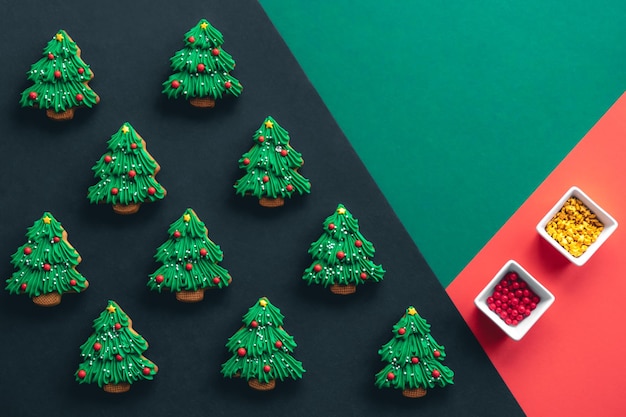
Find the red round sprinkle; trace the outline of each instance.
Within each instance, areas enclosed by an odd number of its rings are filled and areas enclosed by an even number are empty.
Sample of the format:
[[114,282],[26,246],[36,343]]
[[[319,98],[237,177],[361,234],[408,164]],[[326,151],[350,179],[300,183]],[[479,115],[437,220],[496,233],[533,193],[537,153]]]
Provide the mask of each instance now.
[[49,60],[53,60],[55,58],[53,54],[52,53],[48,53],[47,57],[48,57]]
[[221,280],[219,277],[214,277],[212,281],[213,283],[217,285],[218,284],[222,281]]
[[199,252],[199,253],[201,257],[205,257],[208,253],[207,249],[205,248],[201,248]]
[[112,161],[112,157],[109,155],[105,155],[104,158],[104,162],[106,163],[110,163]]
[[28,255],[32,253],[32,249],[29,247],[25,247],[23,250],[24,254]]
[[149,187],[147,190],[148,195],[154,195],[156,193],[156,189],[153,187]]
[[438,350],[434,350],[433,352],[433,356],[436,358],[438,358],[442,355],[441,354]]
[[290,184],[289,183],[286,187],[286,190],[289,192],[293,191],[293,186]]
[[117,195],[119,192],[118,188],[114,187],[110,190],[110,193],[113,195]]
[[205,70],[205,65],[201,63],[197,65],[197,71],[200,72],[204,72]]
[[77,281],[73,279],[69,281],[70,286],[75,286],[77,283]]
[[151,369],[147,367],[144,367],[142,373],[143,371],[143,375],[147,376],[151,374]]
[[255,320],[253,320],[250,324],[251,327],[254,328],[258,327],[258,322]]
[[343,251],[338,251],[336,255],[337,259],[342,260],[344,259],[346,255],[345,254]]
[[30,92],[28,96],[30,100],[36,100],[38,96],[36,92],[32,91],[33,92]]
[[313,268],[314,271],[316,272],[320,272],[322,270],[322,266],[320,264],[316,264]]
[[44,271],[50,271],[51,269],[51,265],[47,263],[46,262],[43,266]]
[[249,165],[250,163],[250,159],[248,158],[244,158],[242,162],[243,162],[244,165]]
[[334,225],[336,224],[330,223],[328,226],[328,230],[334,230],[336,226]]
[[96,351],[100,351],[102,347],[102,345],[98,342],[96,342],[95,344],[94,342],[93,349]]
[[263,368],[263,370],[265,373],[269,373],[271,371],[271,367],[269,365],[265,365]]
[[78,378],[83,379],[85,378],[87,374],[86,375],[86,371],[82,370],[79,370],[77,374]]
[[507,275],[508,279],[510,279],[512,281],[516,281],[518,278],[518,274],[515,272],[509,272]]
[[187,39],[188,42],[190,43],[194,43],[195,41],[195,37],[191,36],[190,35]]
[[287,157],[288,151],[286,149],[282,149],[280,152],[281,156],[285,157],[286,155]]
[[419,358],[415,357],[412,357],[411,359],[411,363],[414,364],[420,363],[419,362]]
[[220,54],[220,50],[216,48],[213,48],[211,52],[213,56],[218,56]]
[[120,330],[122,327],[120,323],[116,323],[114,326],[115,330]]
[[131,178],[134,178],[136,176],[136,172],[135,170],[131,170],[128,172],[128,176]]
[[363,242],[360,240],[356,240],[355,242],[355,246],[360,248],[361,246],[362,248]]
[[279,349],[282,348],[283,344],[282,341],[278,340],[275,343],[275,347]]
[[84,97],[82,94],[78,93],[77,95],[76,93],[76,97],[75,95],[77,101],[83,101]]
[[237,352],[238,356],[242,357],[246,355],[247,352],[245,348],[242,347],[237,350]]
[[436,369],[432,371],[431,375],[435,378],[439,378],[440,376],[440,372]]
[[175,89],[179,88],[180,86],[180,82],[177,80],[173,80],[171,83],[171,87]]
[[394,374],[391,372],[390,371],[387,375],[387,379],[391,381],[391,380],[395,379],[395,374]]
[[185,266],[185,268],[187,271],[191,271],[193,268],[193,264],[189,263],[188,262]]
[[360,278],[363,280],[367,279],[368,276],[367,273],[363,272],[360,273]]
[[264,136],[259,136],[258,139],[259,142],[262,143],[266,140],[265,139]]
[[61,240],[58,236],[54,236],[52,240],[54,242],[52,243],[57,243]]
[[20,286],[20,290],[23,291],[25,291],[27,287],[27,284],[26,283],[22,283]]
[[230,81],[226,81],[224,84],[224,87],[228,89],[230,89],[232,87],[232,83]]
[[118,353],[115,357],[115,359],[119,362],[123,360],[123,357],[119,354]]
[[269,182],[269,177],[266,175],[262,177],[262,181],[265,183]]
[[83,74],[85,72],[84,68],[80,67],[80,69],[79,67],[77,71],[79,74]]
[[155,277],[155,281],[157,284],[161,284],[164,280],[164,276],[160,274]]
[[406,329],[404,328],[399,328],[397,332],[400,335],[404,335],[406,333]]
[[175,238],[180,238],[181,236],[181,232],[179,230],[175,230],[177,231],[174,231],[173,236]]
[[57,77],[57,79],[61,78],[61,71],[57,70],[55,70],[53,74],[56,79]]

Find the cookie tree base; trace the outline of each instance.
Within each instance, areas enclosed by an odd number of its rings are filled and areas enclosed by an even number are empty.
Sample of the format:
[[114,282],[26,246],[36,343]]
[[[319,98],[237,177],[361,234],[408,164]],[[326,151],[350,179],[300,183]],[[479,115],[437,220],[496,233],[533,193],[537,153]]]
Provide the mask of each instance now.
[[32,298],[32,302],[37,305],[45,307],[52,307],[60,304],[62,295],[56,292],[44,294]]
[[343,284],[334,284],[330,286],[330,291],[335,294],[342,295],[348,295],[352,294],[356,292],[356,285],[352,284],[345,285]]
[[215,100],[209,97],[194,97],[189,100],[189,102],[192,106],[200,108],[214,108],[215,106]]
[[181,302],[189,303],[193,303],[201,301],[204,299],[204,289],[200,289],[195,291],[187,291],[183,290],[183,291],[176,292],[176,299]]
[[402,391],[402,395],[409,398],[419,398],[425,396],[427,392],[428,391],[422,388],[414,388],[412,389],[406,389]]
[[274,389],[276,385],[276,381],[275,380],[271,380],[267,383],[261,382],[257,379],[251,379],[249,380],[248,381],[248,385],[252,388],[259,391],[267,391],[272,390]]
[[141,203],[133,203],[128,205],[120,204],[114,204],[112,207],[114,212],[121,215],[128,215],[137,213],[140,209]]
[[123,382],[124,383],[114,384],[106,384],[103,386],[103,390],[108,393],[112,393],[115,394],[127,392],[130,390],[130,385],[129,383]]
[[46,111],[46,115],[49,119],[57,121],[64,121],[73,119],[74,115],[74,108],[70,108],[62,112],[57,112],[52,109],[47,109]]
[[284,199],[281,197],[273,198],[265,197],[261,197],[263,198],[259,199],[259,203],[261,206],[271,208],[280,207],[284,205]]

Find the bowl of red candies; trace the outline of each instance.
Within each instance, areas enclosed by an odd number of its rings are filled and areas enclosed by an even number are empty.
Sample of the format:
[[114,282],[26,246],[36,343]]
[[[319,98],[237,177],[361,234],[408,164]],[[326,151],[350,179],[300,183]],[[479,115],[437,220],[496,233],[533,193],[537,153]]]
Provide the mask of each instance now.
[[526,334],[553,303],[556,298],[546,288],[523,268],[520,264],[513,260],[509,260],[479,294],[474,301],[476,306],[511,338],[518,341]]

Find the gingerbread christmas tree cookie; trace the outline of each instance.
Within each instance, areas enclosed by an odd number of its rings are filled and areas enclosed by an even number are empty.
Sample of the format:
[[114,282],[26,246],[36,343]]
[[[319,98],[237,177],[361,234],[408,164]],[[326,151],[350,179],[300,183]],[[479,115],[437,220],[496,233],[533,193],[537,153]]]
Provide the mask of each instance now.
[[147,286],[152,290],[160,292],[164,290],[175,292],[177,300],[184,302],[195,302],[203,300],[205,289],[223,288],[229,285],[232,279],[227,270],[218,264],[223,260],[223,253],[218,245],[208,238],[208,229],[192,209],[188,208],[180,218],[170,225],[168,232],[170,238],[158,248],[154,257],[161,265],[155,272],[151,274]]
[[239,159],[239,167],[246,172],[234,185],[237,194],[244,196],[251,195],[259,199],[259,204],[265,207],[278,207],[284,205],[284,198],[290,198],[296,193],[301,195],[310,192],[310,182],[297,171],[304,163],[303,156],[291,146],[288,132],[279,125],[272,117],[268,116],[253,136],[254,146]]
[[228,341],[226,346],[232,355],[222,366],[222,374],[227,378],[238,377],[246,379],[251,388],[262,391],[274,389],[277,379],[283,380],[290,378],[295,380],[300,379],[305,371],[300,362],[293,358],[292,353],[297,345],[289,334],[282,327],[284,318],[279,309],[272,304],[266,297],[262,297],[248,311],[243,317],[243,326]]
[[99,96],[87,85],[94,75],[91,69],[81,58],[81,51],[69,35],[63,30],[59,30],[43,50],[43,57],[32,65],[27,74],[33,85],[22,92],[20,103],[22,107],[32,107],[46,109],[46,115],[51,119],[60,121],[73,119],[75,108],[86,107],[90,108],[99,102]]
[[67,239],[67,233],[58,221],[49,212],[45,212],[41,218],[28,228],[26,235],[28,239],[13,255],[11,261],[16,270],[7,281],[6,289],[12,294],[26,294],[32,298],[33,303],[42,306],[54,306],[60,304],[63,293],[78,293],[84,291],[89,285],[88,281],[76,270],[76,266],[81,262],[81,257]]
[[148,342],[132,328],[132,321],[116,302],[109,301],[106,308],[93,323],[94,332],[80,348],[83,361],[79,366],[75,374],[76,381],[80,383],[95,383],[106,392],[113,393],[120,393],[128,391],[132,383],[141,380],[151,380],[158,371],[158,366],[142,355],[148,348]]
[[358,220],[340,203],[335,212],[324,221],[323,226],[324,231],[318,240],[312,243],[308,251],[314,261],[305,271],[302,278],[309,284],[320,284],[326,287],[330,287],[331,292],[342,295],[353,294],[356,290],[356,286],[369,282],[378,282],[382,280],[385,272],[381,265],[377,265],[370,259],[375,254],[374,246],[359,232]]
[[114,212],[124,215],[136,213],[143,202],[153,202],[164,198],[166,194],[165,188],[159,184],[155,178],[160,169],[159,165],[146,149],[146,142],[127,121],[107,142],[108,151],[93,165],[94,177],[99,181],[88,189],[88,198],[91,203],[103,203],[112,204]]
[[430,333],[430,325],[418,313],[414,306],[409,306],[402,317],[393,327],[393,338],[380,349],[381,360],[386,363],[385,367],[376,374],[375,384],[380,388],[390,387],[402,390],[402,394],[407,397],[416,398],[426,395],[427,390],[436,386],[443,387],[453,383],[454,372],[442,363],[446,356],[444,347],[436,342]]
[[174,72],[163,84],[163,93],[169,98],[176,98],[183,97],[192,105],[196,107],[211,108],[215,106],[215,100],[220,99],[227,95],[236,97],[240,95],[243,89],[241,83],[229,73],[235,68],[235,62],[230,54],[221,48],[224,41],[222,34],[205,19],[201,19],[196,25],[185,34],[184,43],[184,48],[178,51],[170,59],[171,68]]

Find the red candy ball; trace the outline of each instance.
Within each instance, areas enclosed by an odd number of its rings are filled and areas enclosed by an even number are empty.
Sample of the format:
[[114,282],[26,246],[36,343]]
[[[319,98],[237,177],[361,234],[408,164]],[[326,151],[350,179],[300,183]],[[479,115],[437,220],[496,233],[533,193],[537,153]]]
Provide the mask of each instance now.
[[317,264],[313,267],[313,271],[316,272],[320,272],[322,270],[322,266],[318,264]]
[[69,285],[71,286],[75,286],[77,283],[77,281],[73,279],[69,281]]
[[200,72],[204,72],[205,70],[205,65],[201,63],[197,65],[197,71]]
[[247,352],[245,348],[242,347],[237,350],[237,354],[240,358],[241,357],[245,356]]
[[46,262],[43,266],[44,271],[50,271],[51,269],[51,265],[47,263]]
[[328,230],[334,230],[336,226],[334,225],[336,224],[330,223],[328,226]]
[[130,147],[132,148],[130,149],[135,149],[139,146],[135,143],[131,143]]
[[115,359],[119,362],[123,360],[123,357],[119,354],[118,353],[115,357]]
[[213,283],[217,285],[218,284],[222,281],[221,280],[219,277],[214,277],[212,281]]
[[104,162],[106,163],[110,163],[112,161],[112,157],[109,155],[105,155],[104,158]]
[[79,370],[77,374],[78,378],[83,379],[85,378],[87,374],[86,375],[86,371],[82,370]]
[[246,166],[250,164],[250,159],[248,158],[244,158],[242,162],[243,162],[244,166],[245,164]]
[[360,277],[362,280],[366,280],[368,276],[367,273],[363,272],[360,273]]
[[164,280],[164,276],[160,274],[155,277],[155,281],[157,284],[161,284]]
[[439,358],[441,355],[441,354],[438,350],[434,350],[436,351],[433,351],[433,355],[435,358]]
[[84,68],[80,67],[80,69],[79,67],[77,71],[79,74],[83,74],[85,72]]
[[266,175],[262,177],[262,181],[265,183],[269,182],[269,177]]
[[259,142],[262,143],[266,140],[265,139],[264,136],[259,136],[258,139]]
[[434,378],[439,378],[440,376],[440,372],[436,369],[432,371],[431,374]]
[[216,48],[213,48],[211,52],[213,56],[218,56],[220,54],[220,50]]
[[337,259],[342,260],[344,259],[346,255],[345,254],[343,251],[338,251],[336,255]]
[[193,268],[193,264],[189,263],[188,262],[185,266],[185,268],[187,271],[191,271]]
[[52,240],[54,242],[52,243],[57,243],[61,240],[58,236],[54,236]]
[[180,86],[180,82],[177,80],[173,80],[171,83],[171,87],[175,89],[179,88]]
[[208,253],[207,249],[205,248],[201,248],[199,252],[199,253],[201,257],[205,257]]
[[149,187],[147,190],[148,195],[154,195],[156,193],[156,189],[153,187]]
[[254,328],[258,327],[258,322],[255,320],[253,320],[250,324],[251,327]]
[[263,370],[265,373],[269,373],[271,371],[271,367],[269,365],[265,365],[263,368]]
[[131,178],[134,178],[136,176],[136,172],[135,170],[131,170],[128,172],[128,176]]
[[23,291],[25,291],[27,287],[27,284],[26,283],[22,283],[20,286],[20,290]]
[[94,342],[93,349],[96,351],[100,351],[102,347],[102,345],[98,342],[96,342],[95,344]]
[[147,376],[151,374],[151,369],[147,367],[144,367],[142,372],[143,374],[143,375]]
[[118,188],[115,188],[115,187],[111,189],[110,192],[113,195],[117,195],[119,192]]
[[419,358],[415,357],[412,357],[411,359],[411,363],[414,364],[420,363],[419,362]]
[[361,248],[363,244],[361,240],[356,240],[355,242],[355,246],[360,248],[360,246]]
[[48,53],[47,57],[48,57],[49,60],[53,60],[55,58],[53,54],[52,53]]
[[187,39],[188,42],[190,43],[194,43],[195,41],[195,37],[191,36],[190,35]]
[[282,149],[280,152],[281,156],[285,157],[286,155],[287,157],[288,151],[286,149]]
[[32,253],[32,249],[30,247],[26,247],[23,249],[23,253],[27,255],[31,254]]
[[36,100],[38,96],[39,95],[35,92],[34,91],[30,92],[28,96],[30,100]]
[[84,97],[82,94],[78,93],[77,95],[76,93],[76,97],[75,95],[77,101],[83,101]]
[[406,333],[406,329],[404,328],[399,328],[397,332],[400,335],[404,335]]
[[53,74],[56,79],[62,78],[61,77],[61,71],[57,70],[55,70]]
[[181,232],[177,230],[175,232],[174,230],[173,237],[176,238],[180,238],[181,236]]
[[387,375],[387,379],[390,381],[395,379],[395,374],[394,374],[391,372],[390,371]]
[[115,330],[120,330],[122,327],[120,323],[116,323],[114,326]]
[[283,344],[282,341],[279,340],[275,342],[275,347],[279,349],[282,348]]
[[232,83],[229,81],[228,81],[224,83],[224,87],[228,89],[230,89],[232,87]]
[[290,184],[289,183],[286,187],[286,190],[289,192],[293,191],[293,186]]

